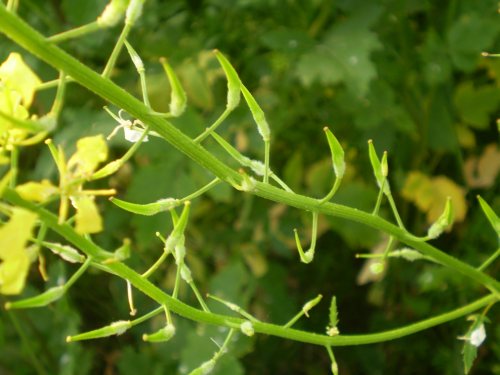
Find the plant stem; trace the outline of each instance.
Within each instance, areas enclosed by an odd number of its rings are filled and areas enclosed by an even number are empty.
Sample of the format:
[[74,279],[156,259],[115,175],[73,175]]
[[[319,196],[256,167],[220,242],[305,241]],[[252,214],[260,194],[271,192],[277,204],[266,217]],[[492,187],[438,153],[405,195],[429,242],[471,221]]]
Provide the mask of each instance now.
[[47,38],[50,42],[55,43],[59,43],[91,33],[92,33],[100,29],[99,24],[98,26],[97,20],[93,22],[89,23],[73,29],[65,31]]
[[114,67],[116,63],[118,57],[124,45],[124,43],[132,27],[133,24],[125,23],[121,33],[106,65],[102,73],[102,77],[109,78]]
[[[490,294],[462,307],[453,310],[403,327],[382,332],[360,335],[339,335],[334,337],[287,328],[278,325],[260,322],[252,322],[256,333],[276,336],[291,340],[325,346],[344,346],[368,344],[387,341],[406,336],[467,315],[499,300],[497,296]],[[116,262],[105,265],[101,264],[99,268],[128,281],[136,288],[160,304],[165,305],[172,311],[184,317],[198,322],[233,328],[238,328],[246,320],[239,318],[201,311],[173,298],[133,270],[120,262]],[[92,242],[79,235],[75,230],[66,223],[59,225],[56,216],[43,208],[24,200],[11,189],[7,189],[4,194],[4,198],[12,204],[25,208],[38,214],[41,219],[53,230],[96,261],[104,261],[113,254],[102,249]]]
[[214,131],[227,117],[231,112],[232,111],[226,108],[224,111],[214,123],[209,127],[204,130],[204,132],[194,139],[194,143],[200,143]]

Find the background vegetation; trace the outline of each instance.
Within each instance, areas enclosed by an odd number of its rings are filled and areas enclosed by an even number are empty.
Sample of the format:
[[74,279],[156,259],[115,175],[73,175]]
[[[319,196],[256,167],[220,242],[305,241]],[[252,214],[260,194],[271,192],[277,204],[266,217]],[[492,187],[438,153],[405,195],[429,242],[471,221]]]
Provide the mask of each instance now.
[[[174,122],[187,134],[195,136],[220,115],[226,105],[226,78],[210,51],[216,47],[228,56],[245,84],[263,106],[273,132],[272,167],[294,190],[317,198],[326,194],[332,185],[331,158],[322,128],[328,124],[345,148],[349,170],[334,201],[371,211],[377,192],[367,153],[367,139],[373,139],[379,150],[388,150],[393,191],[404,222],[411,233],[422,234],[441,211],[447,195],[451,195],[457,208],[457,222],[452,231],[435,242],[447,252],[473,265],[480,265],[498,244],[474,197],[479,193],[498,211],[500,204],[498,133],[496,122],[500,101],[500,60],[481,57],[481,51],[500,52],[500,22],[496,1],[344,0],[237,0],[147,0],[143,17],[128,39],[145,61],[152,106],[159,111],[168,111],[169,86],[157,59],[166,55],[183,82],[190,104],[186,113]],[[234,191],[221,184],[194,205],[187,233],[188,260],[202,292],[212,292],[238,304],[264,320],[286,322],[307,300],[319,294],[337,296],[340,317],[339,330],[344,333],[374,332],[395,327],[457,307],[480,295],[484,291],[453,271],[430,264],[393,260],[384,276],[375,279],[355,254],[375,251],[387,239],[369,228],[336,219],[321,219],[316,258],[309,266],[299,262],[292,231],[297,227],[303,238],[309,237],[310,215]],[[176,320],[177,336],[171,343],[152,345],[141,342],[142,329],[134,328],[123,336],[67,345],[64,337],[128,317],[125,282],[96,271],[79,280],[67,297],[48,308],[0,314],[0,374],[49,374],[167,374],[193,368],[211,355],[216,348],[209,338],[223,335],[215,328]],[[402,339],[382,344],[336,349],[341,374],[459,374],[462,370],[460,335],[468,328],[464,319]],[[145,203],[164,197],[182,197],[199,188],[207,173],[165,143],[152,139],[110,182],[123,200]],[[324,374],[330,362],[324,349],[263,336],[242,340],[237,349],[223,358],[213,374]],[[154,261],[163,247],[153,233],[168,229],[168,213],[150,217],[132,216],[101,199],[106,231],[95,238],[105,248],[118,248],[126,236],[132,240],[133,252],[129,265],[141,270]],[[73,83],[68,87],[65,107],[54,141],[70,152],[81,135],[108,134],[116,124],[101,108],[105,103]],[[50,35],[93,21],[103,10],[106,0],[22,1],[19,15],[45,35]],[[263,159],[261,141],[249,112],[242,106],[223,123],[221,133],[249,157]],[[62,44],[73,55],[100,71],[104,65],[120,31],[115,28]],[[480,348],[473,374],[500,374],[500,325],[487,325],[487,342]],[[46,146],[40,146],[23,153],[21,182],[57,174]],[[140,98],[139,80],[129,57],[123,52],[112,79]],[[299,321],[298,327],[323,332],[329,303],[318,305],[309,319]],[[48,256],[49,284],[74,272],[73,267]],[[26,55],[27,62],[46,80],[58,78],[51,68]],[[49,111],[54,92],[46,89],[38,94],[35,105],[42,114]],[[154,276],[156,284],[170,288],[175,274],[166,266]],[[36,267],[32,267],[26,295],[45,287]],[[0,61],[19,48],[0,37]],[[117,158],[129,144],[115,136],[110,143]],[[144,312],[153,307],[147,298],[137,295],[137,307]],[[499,275],[498,261],[489,268],[490,275]],[[207,146],[222,158],[227,159],[210,141]],[[496,305],[489,319],[500,316]],[[189,301],[190,293],[181,290],[181,297]],[[213,305],[213,311],[227,311],[222,306]]]

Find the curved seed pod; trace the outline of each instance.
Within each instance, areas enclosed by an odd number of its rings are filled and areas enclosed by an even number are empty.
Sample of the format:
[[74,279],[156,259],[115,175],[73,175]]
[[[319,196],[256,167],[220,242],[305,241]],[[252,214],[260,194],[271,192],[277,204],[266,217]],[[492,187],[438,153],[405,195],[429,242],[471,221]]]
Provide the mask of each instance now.
[[107,326],[72,336],[66,336],[66,342],[71,342],[91,339],[102,338],[111,336],[116,335],[120,335],[133,326],[130,321],[116,321]]
[[427,237],[431,239],[437,238],[441,233],[452,225],[454,217],[454,212],[450,196],[449,198],[448,196],[445,207],[442,214],[440,216],[436,221],[436,222],[432,224],[427,233]]
[[240,96],[241,86],[241,82],[237,73],[235,69],[221,52],[216,49],[214,52],[219,62],[223,69],[227,79],[228,92],[227,93],[227,103],[226,107],[228,110],[232,110],[238,106],[240,101],[241,95]]
[[337,178],[341,179],[344,175],[346,166],[345,161],[344,151],[342,147],[337,139],[331,131],[326,126],[324,129],[331,152],[332,158],[332,162],[335,174]]
[[8,302],[4,305],[6,309],[21,309],[30,308],[43,307],[59,299],[64,295],[65,291],[64,286],[57,286],[49,289],[43,293],[36,296],[12,302]]
[[168,341],[174,336],[176,331],[175,326],[171,324],[167,324],[166,326],[155,332],[151,334],[143,334],[142,339],[144,340],[142,341],[153,342],[164,342]]
[[111,27],[115,26],[122,18],[126,12],[129,0],[111,0],[97,19],[97,23],[101,28]]
[[130,2],[127,8],[126,13],[125,23],[128,25],[134,25],[138,18],[141,16],[143,7],[145,0],[130,0]]
[[271,132],[263,111],[257,102],[247,88],[242,84],[241,86],[241,90],[251,112],[255,122],[256,122],[259,132],[265,142],[269,141]]
[[180,116],[185,110],[187,102],[186,94],[177,76],[172,68],[168,62],[167,59],[162,57],[160,60],[168,79],[171,87],[171,99],[169,107],[170,109],[170,114],[175,117]]
[[496,213],[493,210],[488,204],[485,200],[478,195],[477,198],[485,215],[495,231],[500,238],[500,220]]
[[156,202],[147,204],[138,204],[124,201],[113,197],[109,199],[112,203],[125,210],[134,213],[142,215],[151,216],[164,211],[170,210],[176,207],[181,203],[179,200],[172,198],[161,199]]
[[302,308],[302,311],[308,318],[309,316],[308,312],[320,302],[323,297],[320,293],[317,297],[309,301],[305,304],[304,304]]

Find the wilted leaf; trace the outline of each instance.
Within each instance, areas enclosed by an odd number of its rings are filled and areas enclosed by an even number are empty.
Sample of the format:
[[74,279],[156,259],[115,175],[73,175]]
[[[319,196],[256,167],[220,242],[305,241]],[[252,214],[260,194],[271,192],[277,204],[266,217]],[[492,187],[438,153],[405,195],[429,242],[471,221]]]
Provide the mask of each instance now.
[[451,198],[455,212],[455,221],[459,222],[464,220],[467,209],[465,198],[465,193],[464,189],[460,187],[448,178],[444,176],[439,176],[431,178],[423,173],[417,171],[413,171],[408,174],[401,194],[404,198],[414,203],[422,212],[426,213],[427,222],[431,224],[437,220],[441,214],[445,205],[448,196]]
[[471,188],[487,188],[493,185],[500,170],[500,152],[495,144],[491,144],[486,146],[482,154],[479,158],[475,157],[469,157],[464,164],[464,172],[467,183]]
[[9,221],[0,228],[0,258],[2,261],[0,264],[0,293],[5,294],[18,294],[23,290],[29,267],[30,261],[28,254],[25,248],[27,242],[31,235],[32,229],[36,222],[37,216],[29,211],[18,208],[14,208],[13,213]]

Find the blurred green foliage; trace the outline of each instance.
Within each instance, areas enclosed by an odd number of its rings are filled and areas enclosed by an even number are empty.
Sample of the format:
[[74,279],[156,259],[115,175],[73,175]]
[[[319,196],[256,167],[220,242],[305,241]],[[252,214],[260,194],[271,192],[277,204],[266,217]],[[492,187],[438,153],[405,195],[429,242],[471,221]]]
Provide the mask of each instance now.
[[[445,176],[463,188],[462,198],[468,209],[467,218],[435,243],[451,254],[477,266],[499,245],[474,198],[479,193],[498,211],[500,205],[498,175],[497,127],[500,99],[500,60],[481,57],[481,51],[500,52],[500,23],[496,1],[447,0],[438,2],[415,0],[286,0],[147,0],[143,17],[128,39],[145,61],[152,106],[159,111],[168,111],[169,87],[157,59],[166,55],[182,81],[190,103],[187,112],[174,122],[182,131],[194,137],[221,114],[226,104],[226,84],[223,73],[211,52],[216,47],[228,57],[264,109],[273,132],[271,166],[296,191],[319,198],[328,192],[333,179],[328,148],[322,129],[327,124],[344,146],[348,165],[345,180],[333,201],[371,211],[378,193],[367,156],[367,139],[373,139],[378,150],[389,150],[391,184],[405,224],[415,234],[424,234],[429,224],[425,213],[399,195],[410,171]],[[299,263],[293,240],[293,227],[307,236],[311,218],[305,213],[234,192],[221,184],[193,204],[191,221],[187,230],[188,262],[203,292],[209,292],[239,304],[260,319],[286,323],[305,302],[319,293],[337,296],[341,333],[366,333],[397,327],[459,306],[483,291],[452,271],[430,264],[393,260],[382,280],[358,286],[364,265],[354,254],[373,250],[384,238],[369,228],[336,219],[320,220],[316,260],[310,266]],[[210,357],[224,337],[224,331],[176,319],[177,335],[171,343],[151,345],[141,342],[141,333],[159,328],[154,320],[119,337],[66,345],[64,337],[128,317],[125,283],[96,271],[80,280],[66,298],[47,309],[0,314],[0,374],[151,374],[184,373]],[[468,329],[464,319],[393,342],[335,350],[341,374],[457,374],[462,372],[460,335]],[[160,198],[186,196],[211,178],[165,142],[153,139],[109,182],[120,198],[145,204]],[[328,355],[322,348],[261,336],[241,339],[213,372],[217,375],[258,374],[325,374],[329,367]],[[170,231],[167,214],[144,218],[130,215],[101,200],[106,230],[95,239],[109,250],[119,247],[124,237],[132,239],[133,256],[128,263],[137,270],[146,269],[163,250],[154,233]],[[69,152],[82,135],[109,134],[115,125],[101,108],[105,103],[73,83],[69,88],[59,127],[53,138]],[[19,14],[44,34],[50,35],[93,21],[106,5],[106,0],[56,0],[44,2],[21,0]],[[240,106],[222,125],[220,133],[248,156],[263,159],[261,141],[249,112]],[[117,28],[64,43],[62,47],[97,70],[102,69],[119,34]],[[21,155],[22,181],[57,176],[48,151],[43,145]],[[473,374],[500,374],[500,326],[496,325],[479,351]],[[128,56],[122,52],[112,79],[140,98],[138,77]],[[328,321],[328,297],[298,326],[323,333]],[[47,255],[51,283],[72,273],[71,267]],[[56,79],[57,73],[32,57],[25,58],[45,80]],[[154,277],[158,286],[172,287],[174,272],[166,265]],[[41,113],[49,110],[53,91],[42,91],[34,103]],[[44,287],[36,267],[32,267],[27,296]],[[110,142],[116,157],[122,155],[128,145],[117,136]],[[136,305],[143,314],[155,306],[137,292]],[[1,37],[0,62],[16,46]],[[228,159],[214,142],[206,145],[217,156]],[[500,272],[498,261],[488,270],[492,276]],[[179,296],[195,304],[186,288]],[[491,321],[498,317],[498,306],[489,312]],[[222,305],[212,304],[213,309],[228,312]],[[391,217],[387,206],[381,214]],[[493,146],[492,157],[484,151]]]

